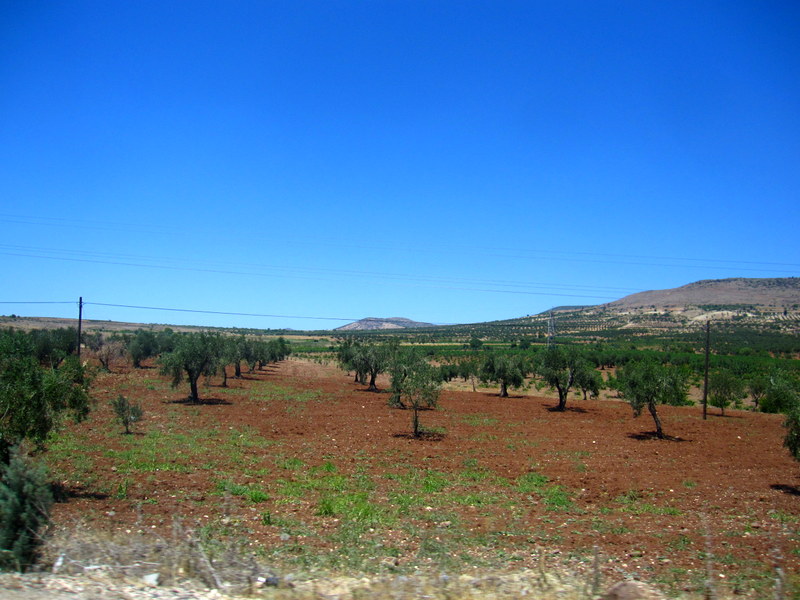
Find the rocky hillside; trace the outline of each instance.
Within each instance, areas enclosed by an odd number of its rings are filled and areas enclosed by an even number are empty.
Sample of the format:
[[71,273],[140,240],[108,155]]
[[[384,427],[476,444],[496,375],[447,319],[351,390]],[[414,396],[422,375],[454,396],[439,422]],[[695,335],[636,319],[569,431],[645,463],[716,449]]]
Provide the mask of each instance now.
[[731,278],[719,280],[703,280],[673,289],[647,291],[631,295],[605,305],[609,308],[669,308],[693,306],[738,306],[796,308],[800,307],[800,278]]
[[556,336],[569,336],[586,339],[621,339],[653,335],[678,335],[700,331],[708,321],[713,322],[717,334],[724,331],[734,336],[782,336],[787,339],[800,336],[800,278],[766,278],[762,279],[732,278],[719,280],[703,280],[673,289],[647,291],[631,295],[610,303],[593,306],[560,306],[536,315],[497,322],[452,326],[448,329],[459,335],[511,340],[527,337],[545,337],[552,326]]
[[434,327],[429,323],[418,322],[405,318],[394,317],[392,318],[378,318],[368,317],[341,327],[335,329],[335,331],[353,331],[386,330],[411,328]]
[[[587,333],[594,330],[626,332],[630,335],[648,332],[685,331],[704,326],[707,321],[713,321],[718,327],[725,325],[739,329],[744,328],[794,335],[800,331],[800,278],[764,278],[760,279],[732,278],[719,280],[703,280],[673,289],[648,291],[634,294],[610,303],[589,307],[565,307],[555,312],[556,330],[563,334]],[[549,313],[543,313],[538,319],[546,319]]]

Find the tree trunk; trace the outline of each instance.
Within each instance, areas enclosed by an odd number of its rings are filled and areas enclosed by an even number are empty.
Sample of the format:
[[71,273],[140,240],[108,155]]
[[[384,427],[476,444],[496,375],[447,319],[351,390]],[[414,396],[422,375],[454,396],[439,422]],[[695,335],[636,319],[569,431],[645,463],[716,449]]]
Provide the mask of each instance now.
[[500,384],[500,392],[499,396],[504,398],[509,396],[508,395],[507,386],[505,381],[501,381]]
[[234,375],[236,379],[240,379],[242,374],[241,371],[241,364],[238,360],[235,364],[235,375]]
[[656,436],[660,439],[664,439],[665,437],[662,426],[661,421],[657,413],[656,406],[654,403],[650,402],[648,405],[648,409],[652,416],[656,425]]
[[418,409],[415,403],[413,410],[413,419],[412,423],[413,427],[413,436],[418,439],[419,436],[419,431],[420,429],[419,424]]
[[376,385],[376,381],[377,373],[371,373],[370,376],[369,386],[368,391],[377,392],[378,390],[377,386]]
[[190,376],[190,396],[189,400],[193,403],[197,403],[199,401],[199,397],[197,385],[197,381],[199,376]]
[[224,365],[222,368],[222,375],[223,379],[222,383],[222,387],[227,388],[227,373],[226,368]]
[[556,408],[557,411],[565,411],[568,397],[568,389],[563,389],[559,386],[556,386],[557,392],[558,390],[559,400],[558,404]]

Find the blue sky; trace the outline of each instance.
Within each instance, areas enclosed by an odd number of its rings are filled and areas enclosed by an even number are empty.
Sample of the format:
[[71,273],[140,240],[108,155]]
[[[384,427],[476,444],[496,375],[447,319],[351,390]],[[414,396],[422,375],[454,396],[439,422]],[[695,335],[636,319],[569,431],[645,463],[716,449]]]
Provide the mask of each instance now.
[[[794,2],[409,0],[37,2],[1,0],[0,9],[0,300],[0,314],[75,316],[78,296],[84,297],[86,319],[298,329],[334,328],[354,318],[401,316],[434,323],[463,323],[518,317],[566,304],[597,304],[642,290],[671,288],[706,278],[800,276],[800,5]],[[253,316],[155,311],[120,305],[266,315]]]

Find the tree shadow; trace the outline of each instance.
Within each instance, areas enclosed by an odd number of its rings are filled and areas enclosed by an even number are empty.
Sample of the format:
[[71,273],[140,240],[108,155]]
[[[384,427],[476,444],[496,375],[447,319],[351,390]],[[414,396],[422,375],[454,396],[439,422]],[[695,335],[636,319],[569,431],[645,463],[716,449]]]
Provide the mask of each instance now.
[[196,401],[194,401],[189,398],[183,398],[176,400],[167,400],[163,402],[166,404],[180,404],[190,406],[217,405],[232,405],[232,403],[226,399],[216,398],[202,398]]
[[710,417],[726,419],[743,419],[744,417],[740,415],[725,414],[715,413],[708,413],[709,418]]
[[106,500],[110,497],[109,493],[88,491],[82,487],[77,487],[70,486],[61,482],[56,482],[51,485],[54,501],[58,503],[66,503],[72,500],[81,499],[102,500]]
[[547,411],[553,413],[566,413],[571,412],[580,414],[584,414],[590,411],[582,407],[570,406],[563,409],[560,409],[556,406],[551,406],[546,408]]
[[800,496],[800,490],[797,486],[793,486],[785,484],[774,484],[770,486],[770,488],[790,495],[796,496]]
[[442,441],[446,438],[446,433],[431,431],[426,431],[422,430],[416,437],[411,433],[398,433],[393,435],[394,438],[399,439],[405,439],[421,441],[426,441],[437,442]]
[[651,432],[645,432],[628,434],[628,438],[640,441],[656,440],[676,442],[690,442],[693,440],[686,439],[679,437],[666,435],[661,438],[658,437],[657,432],[653,431]]

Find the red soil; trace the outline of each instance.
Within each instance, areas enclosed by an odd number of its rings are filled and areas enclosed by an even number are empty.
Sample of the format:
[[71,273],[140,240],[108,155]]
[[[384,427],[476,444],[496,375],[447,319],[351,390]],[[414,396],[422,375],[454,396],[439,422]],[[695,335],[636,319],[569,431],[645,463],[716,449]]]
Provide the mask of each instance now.
[[[210,523],[224,514],[236,522],[246,522],[249,539],[270,548],[282,544],[281,529],[258,518],[265,511],[306,523],[313,532],[301,541],[311,549],[323,551],[334,546],[327,534],[340,527],[337,519],[318,515],[319,496],[282,504],[276,499],[275,481],[294,477],[294,471],[275,468],[275,454],[303,461],[303,471],[330,461],[342,475],[366,472],[376,486],[372,496],[390,506],[394,480],[385,476],[429,469],[457,478],[471,464],[511,481],[534,470],[570,494],[573,508],[550,511],[540,496],[520,493],[513,486],[475,481],[474,492],[493,492],[514,502],[514,507],[460,504],[451,508],[458,517],[461,536],[492,540],[491,547],[472,549],[473,555],[495,555],[505,539],[515,566],[533,566],[542,552],[557,557],[588,557],[597,545],[607,570],[665,580],[698,579],[705,571],[704,551],[712,549],[716,576],[746,590],[749,577],[768,577],[776,559],[791,575],[800,567],[796,531],[800,509],[800,468],[782,446],[782,417],[732,410],[722,418],[715,408],[705,422],[698,407],[659,407],[669,441],[652,438],[653,423],[646,414],[635,420],[628,405],[619,401],[570,399],[566,413],[551,412],[556,400],[536,394],[500,399],[492,392],[443,391],[439,408],[422,413],[422,426],[440,433],[421,440],[410,438],[411,413],[388,408],[386,393],[369,393],[337,368],[294,359],[240,379],[228,379],[232,392],[223,392],[216,377],[200,396],[221,399],[196,406],[180,403],[186,388],[170,389],[154,369],[132,370],[125,368],[97,377],[93,393],[99,401],[90,421],[70,428],[83,444],[94,445],[90,475],[76,467],[84,457],[49,458],[66,491],[66,500],[55,507],[55,521],[66,528],[78,521],[108,531],[153,529],[166,535],[175,514],[189,522]],[[221,448],[228,431],[249,431],[275,445],[244,449],[250,476],[237,479],[266,489],[271,500],[255,505],[240,497],[226,499],[215,492],[218,480],[231,478],[237,467],[211,452],[205,457],[159,456],[158,460],[189,465],[185,470],[123,474],[120,458],[107,456],[107,448],[126,448],[131,436],[119,435],[107,404],[121,392],[142,402],[146,419],[135,427],[139,434],[155,431],[215,431]],[[248,392],[264,381],[319,395],[301,404],[280,397],[267,404]],[[405,529],[394,527],[374,533],[399,550],[398,563],[413,562],[420,542]],[[408,519],[446,538],[448,523],[425,520],[425,507]],[[262,476],[251,474],[260,464]],[[114,492],[127,484],[124,494]]]

